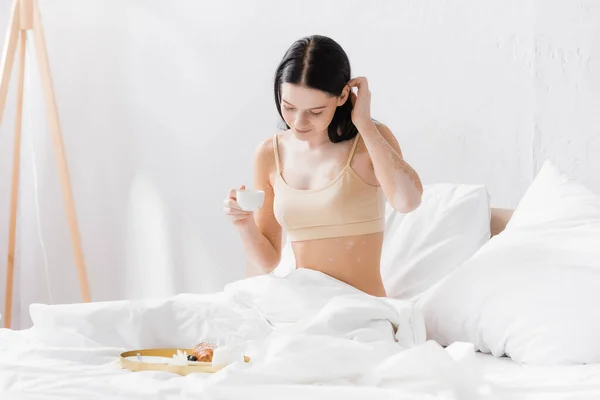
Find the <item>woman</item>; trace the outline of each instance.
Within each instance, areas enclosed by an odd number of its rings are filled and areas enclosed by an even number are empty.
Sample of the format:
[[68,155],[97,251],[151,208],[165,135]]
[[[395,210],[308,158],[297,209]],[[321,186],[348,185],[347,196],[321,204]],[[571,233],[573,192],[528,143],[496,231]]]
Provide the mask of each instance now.
[[380,272],[380,260],[383,238],[385,201],[400,213],[409,213],[421,203],[422,185],[416,172],[403,159],[399,145],[391,131],[384,125],[372,120],[370,114],[370,94],[367,79],[363,77],[352,79],[348,56],[333,39],[321,36],[310,36],[296,41],[286,53],[276,72],[274,88],[276,107],[287,128],[264,141],[256,149],[254,160],[254,187],[265,192],[264,206],[254,212],[242,211],[236,201],[236,190],[231,190],[225,202],[224,210],[240,233],[251,264],[257,266],[261,272],[270,272],[279,264],[282,248],[282,232],[284,228],[291,241],[297,267],[317,270],[375,296],[386,296]]

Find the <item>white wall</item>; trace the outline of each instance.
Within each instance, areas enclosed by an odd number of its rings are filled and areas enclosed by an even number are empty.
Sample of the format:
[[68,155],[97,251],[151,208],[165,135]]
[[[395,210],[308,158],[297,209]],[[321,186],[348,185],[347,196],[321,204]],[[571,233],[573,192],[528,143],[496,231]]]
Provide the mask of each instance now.
[[[275,67],[289,45],[300,36],[316,33],[332,36],[348,51],[356,75],[367,75],[372,87],[374,117],[386,123],[396,133],[406,157],[420,173],[425,183],[444,182],[485,183],[489,188],[495,206],[514,207],[544,159],[549,158],[600,193],[600,39],[600,3],[592,1],[475,0],[437,1],[338,1],[235,1],[201,2],[190,0],[40,0],[93,299],[102,300],[167,295],[179,292],[210,292],[243,275],[244,258],[237,235],[221,214],[221,202],[230,187],[250,182],[252,153],[256,143],[276,131],[277,117],[272,96],[272,80]],[[52,298],[54,303],[79,301],[76,274],[58,179],[45,121],[39,85],[32,62],[26,115],[17,258],[18,281],[16,326],[29,326],[27,304],[49,301],[44,275],[44,256],[38,239],[30,139],[36,154],[41,235],[46,248]],[[9,106],[0,134],[0,282],[3,295],[6,253],[14,96],[14,78]],[[0,32],[5,32],[9,5],[0,1]]]
[[536,73],[535,78],[535,134],[531,149],[534,168],[538,169],[546,158],[551,158],[567,172],[586,183],[600,194],[600,1],[587,1],[538,1],[536,5],[535,38]]

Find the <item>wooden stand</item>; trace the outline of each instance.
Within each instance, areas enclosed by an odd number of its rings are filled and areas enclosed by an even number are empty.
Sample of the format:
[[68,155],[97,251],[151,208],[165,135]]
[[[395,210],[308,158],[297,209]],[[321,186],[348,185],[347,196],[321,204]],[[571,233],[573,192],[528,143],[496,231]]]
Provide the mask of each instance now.
[[11,74],[17,47],[19,43],[19,67],[12,179],[9,230],[9,236],[4,327],[10,329],[11,323],[14,271],[14,257],[16,237],[16,222],[18,195],[23,98],[27,30],[32,32],[49,126],[60,178],[77,269],[82,298],[84,302],[90,302],[90,294],[80,236],[62,138],[59,118],[49,65],[48,57],[39,9],[37,0],[14,0],[0,68],[0,126],[3,117]]

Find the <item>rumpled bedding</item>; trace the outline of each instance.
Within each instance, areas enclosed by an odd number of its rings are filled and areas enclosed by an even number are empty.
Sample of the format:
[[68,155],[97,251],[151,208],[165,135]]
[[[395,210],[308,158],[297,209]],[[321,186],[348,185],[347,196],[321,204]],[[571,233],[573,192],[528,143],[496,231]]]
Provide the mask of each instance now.
[[[182,294],[164,299],[134,300],[63,305],[32,304],[30,311],[34,326],[25,331],[0,330],[0,391],[2,399],[26,395],[30,398],[158,398],[248,398],[248,393],[262,393],[266,396],[293,398],[301,394],[318,398],[351,398],[358,393],[376,398],[402,398],[487,399],[493,397],[493,390],[480,374],[472,345],[460,343],[444,348],[426,339],[423,318],[413,303],[373,297],[317,271],[299,269],[284,277],[267,275],[245,279],[228,285],[223,292],[209,295]],[[121,368],[118,359],[122,351],[149,348],[191,348],[202,340],[224,345],[231,341],[242,343],[251,363],[236,362],[213,374],[191,374],[185,377],[165,372],[131,372]],[[348,393],[348,387],[357,388],[357,392]]]

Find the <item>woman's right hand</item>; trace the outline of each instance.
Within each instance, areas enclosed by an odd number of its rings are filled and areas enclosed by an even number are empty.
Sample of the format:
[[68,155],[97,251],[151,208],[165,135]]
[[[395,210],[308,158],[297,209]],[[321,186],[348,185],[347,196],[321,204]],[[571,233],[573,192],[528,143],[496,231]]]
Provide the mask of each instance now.
[[[236,189],[231,189],[229,192],[228,198],[223,201],[224,206],[223,210],[228,217],[232,222],[236,228],[245,228],[252,223],[254,223],[253,212],[247,211],[242,210],[237,202],[236,193]],[[242,185],[239,190],[244,190],[246,186]]]

